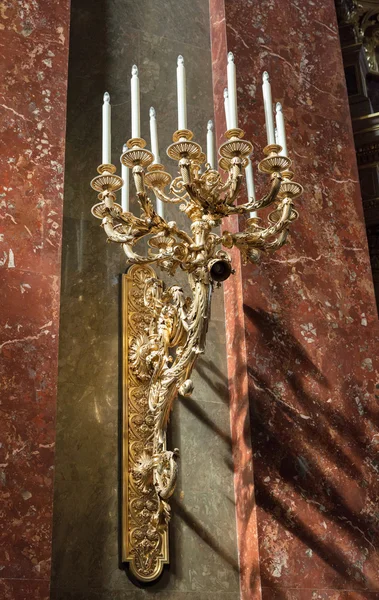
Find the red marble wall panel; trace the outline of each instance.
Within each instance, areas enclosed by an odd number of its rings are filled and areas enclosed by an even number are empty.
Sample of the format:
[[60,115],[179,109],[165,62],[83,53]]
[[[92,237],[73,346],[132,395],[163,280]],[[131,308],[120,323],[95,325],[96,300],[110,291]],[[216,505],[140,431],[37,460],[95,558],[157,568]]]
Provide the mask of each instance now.
[[[287,124],[288,148],[297,178],[306,188],[299,202],[300,218],[293,226],[290,244],[280,252],[265,258],[258,267],[243,266],[239,282],[228,281],[225,294],[228,331],[230,374],[247,371],[259,548],[251,550],[254,563],[259,555],[262,598],[304,600],[379,598],[379,492],[378,365],[377,361],[378,327],[345,84],[333,1],[267,0],[211,0],[216,125],[219,139],[225,127],[222,94],[226,81],[225,67],[227,50],[235,53],[238,75],[239,123],[253,142],[256,161],[260,160],[265,142],[264,119],[261,90],[261,73],[269,70],[275,100],[283,102]],[[234,344],[235,306],[243,306],[243,333]],[[240,537],[241,564],[249,563],[244,538]],[[256,175],[258,194],[268,185],[262,176]],[[242,587],[244,598],[260,598],[257,592]],[[246,357],[236,350],[245,344]]]
[[[258,600],[261,596],[261,589],[255,497],[248,392],[248,366],[245,330],[245,318],[243,309],[242,268],[239,251],[232,250],[233,267],[236,271],[235,275],[223,284],[225,292],[224,298],[226,315],[234,315],[228,320],[226,329],[231,431],[234,467],[234,481],[236,505],[238,548],[239,557],[241,600],[246,600],[253,597]],[[210,0],[210,11],[214,97],[217,141],[221,143],[226,128],[223,93],[226,84],[225,73],[225,61],[227,42],[224,0]],[[239,230],[238,217],[229,217],[228,222],[228,230],[234,232]]]
[[0,277],[1,284],[0,343],[0,521],[1,534],[0,555],[0,596],[8,600],[28,598],[47,600],[49,593],[51,542],[52,498],[59,312],[61,226],[63,204],[63,181],[69,14],[69,1],[42,0],[37,2],[2,2],[0,18],[1,41],[0,50],[1,79],[0,102]]

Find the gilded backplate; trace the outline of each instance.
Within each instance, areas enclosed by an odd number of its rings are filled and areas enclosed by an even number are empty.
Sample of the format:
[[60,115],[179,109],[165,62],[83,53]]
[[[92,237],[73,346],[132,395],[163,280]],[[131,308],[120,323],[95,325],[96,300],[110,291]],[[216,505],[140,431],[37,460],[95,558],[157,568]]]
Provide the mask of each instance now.
[[146,582],[155,580],[161,574],[164,564],[169,562],[168,535],[167,527],[160,530],[154,521],[158,508],[158,499],[153,480],[145,477],[143,460],[151,455],[153,446],[154,420],[148,401],[150,378],[144,376],[143,370],[135,368],[135,356],[139,351],[140,340],[145,336],[153,315],[152,308],[144,304],[144,292],[147,280],[157,277],[154,271],[150,266],[133,265],[122,278],[123,375],[123,408],[122,425],[123,465],[122,469],[123,485],[122,514],[122,560],[129,563],[133,575],[140,580]]

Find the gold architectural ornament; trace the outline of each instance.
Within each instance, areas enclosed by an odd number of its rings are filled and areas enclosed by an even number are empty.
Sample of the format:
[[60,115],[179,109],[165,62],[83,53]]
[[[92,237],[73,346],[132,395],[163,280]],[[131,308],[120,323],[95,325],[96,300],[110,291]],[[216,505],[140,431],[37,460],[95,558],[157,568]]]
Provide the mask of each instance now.
[[[379,8],[377,0],[336,0],[337,15],[340,27],[349,25],[354,32],[355,43],[361,43],[364,49],[368,66],[371,72],[377,74],[379,71],[378,57],[379,39]],[[352,44],[353,40],[348,43]]]
[[[131,267],[123,282],[124,314],[123,514],[123,559],[130,563],[133,574],[142,581],[148,582],[157,578],[168,561],[168,525],[170,518],[169,499],[176,485],[178,449],[166,450],[166,429],[172,407],[178,394],[190,395],[193,390],[191,374],[197,358],[204,352],[213,289],[233,273],[230,257],[224,248],[238,247],[245,262],[256,263],[262,254],[278,249],[286,242],[289,226],[298,216],[293,200],[302,193],[302,186],[293,181],[290,159],[281,153],[282,147],[274,143],[267,145],[258,169],[269,178],[269,191],[260,199],[251,198],[238,205],[237,200],[252,147],[241,129],[234,127],[225,132],[225,139],[220,148],[219,171],[207,163],[200,145],[193,141],[193,133],[184,127],[176,132],[166,154],[178,164],[178,175],[174,180],[161,163],[153,164],[154,155],[145,148],[146,142],[139,137],[131,138],[121,158],[121,163],[131,170],[141,212],[139,216],[124,210],[116,202],[115,192],[122,187],[122,179],[116,176],[114,165],[103,164],[91,185],[98,193],[99,202],[92,209],[93,215],[100,219],[109,241],[120,244]],[[237,233],[217,232],[224,218],[233,215],[244,215],[273,206],[266,225],[254,212],[246,222],[246,230]],[[179,204],[179,209],[189,218],[189,231],[181,230],[175,221],[167,221],[156,212],[148,193],[158,201],[168,204]],[[152,264],[174,277],[178,268],[186,273],[192,294],[188,298],[178,284],[166,287],[151,268]],[[143,255],[136,252],[135,245],[143,238],[147,238],[148,251]]]
[[[164,563],[168,563],[168,528],[158,527],[157,516],[161,503],[156,492],[151,465],[154,442],[154,414],[149,407],[149,397],[150,375],[147,362],[148,342],[147,332],[154,317],[153,307],[145,302],[145,290],[150,281],[156,281],[156,274],[150,266],[133,265],[122,279],[123,313],[123,414],[122,434],[123,438],[122,452],[123,456],[122,549],[122,560],[129,563],[133,574],[138,578],[145,581],[152,581],[160,575]],[[161,449],[166,450],[165,439]]]
[[368,6],[360,5],[360,30],[367,59],[370,70],[375,73],[379,72],[378,58],[377,54],[379,46],[379,8],[377,4],[374,8],[370,7],[370,2]]

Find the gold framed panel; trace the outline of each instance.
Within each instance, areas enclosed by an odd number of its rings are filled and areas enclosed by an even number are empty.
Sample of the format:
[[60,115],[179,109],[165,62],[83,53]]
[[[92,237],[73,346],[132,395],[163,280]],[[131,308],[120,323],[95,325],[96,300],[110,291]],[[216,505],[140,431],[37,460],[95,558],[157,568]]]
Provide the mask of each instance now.
[[122,561],[129,564],[132,574],[141,582],[152,582],[162,574],[163,565],[169,562],[168,528],[159,528],[154,520],[158,507],[158,498],[153,479],[146,479],[144,469],[144,460],[148,461],[153,449],[154,419],[149,407],[148,398],[150,379],[144,375],[144,370],[134,368],[135,358],[141,348],[153,316],[151,307],[147,307],[144,302],[144,294],[146,282],[156,277],[154,270],[148,265],[133,265],[122,278],[122,294],[123,380],[122,435]]

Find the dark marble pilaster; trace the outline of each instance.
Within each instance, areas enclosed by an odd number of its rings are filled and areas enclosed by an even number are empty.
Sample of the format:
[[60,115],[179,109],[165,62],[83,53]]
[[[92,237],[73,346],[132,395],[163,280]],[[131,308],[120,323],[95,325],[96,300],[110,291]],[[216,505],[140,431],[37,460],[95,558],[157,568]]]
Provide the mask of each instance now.
[[0,321],[0,520],[2,532],[0,555],[0,597],[9,600],[29,599],[48,600],[49,594],[51,547],[53,467],[55,439],[55,416],[58,343],[61,230],[68,43],[69,1],[54,3],[47,0],[33,3],[22,1],[2,3],[0,22],[1,36],[0,60],[2,66],[0,102],[0,283],[2,294]]
[[[375,507],[379,492],[377,480],[377,400],[378,368],[377,359],[378,327],[344,77],[333,2],[292,2],[284,0],[213,2],[216,17],[213,24],[215,107],[219,135],[225,128],[220,94],[226,82],[225,61],[227,51],[234,51],[237,63],[240,125],[252,140],[258,161],[265,143],[264,120],[261,92],[261,74],[264,69],[270,72],[274,98],[284,103],[290,153],[297,176],[306,189],[299,203],[300,219],[292,229],[290,244],[275,256],[265,258],[259,267],[242,267],[240,284],[234,284],[234,293],[240,293],[239,305],[243,305],[244,335],[238,346],[246,345],[246,364],[242,353],[232,356],[236,315],[227,311],[228,361],[234,373],[247,371],[258,527],[260,571],[263,598],[310,599],[316,598],[353,599],[376,597],[379,592],[377,569],[379,524]],[[224,47],[220,48],[220,26],[227,32]],[[258,194],[263,190],[263,179],[257,176]],[[256,560],[255,553],[240,560]],[[240,537],[239,552],[246,552]],[[225,299],[228,307],[229,283]]]

